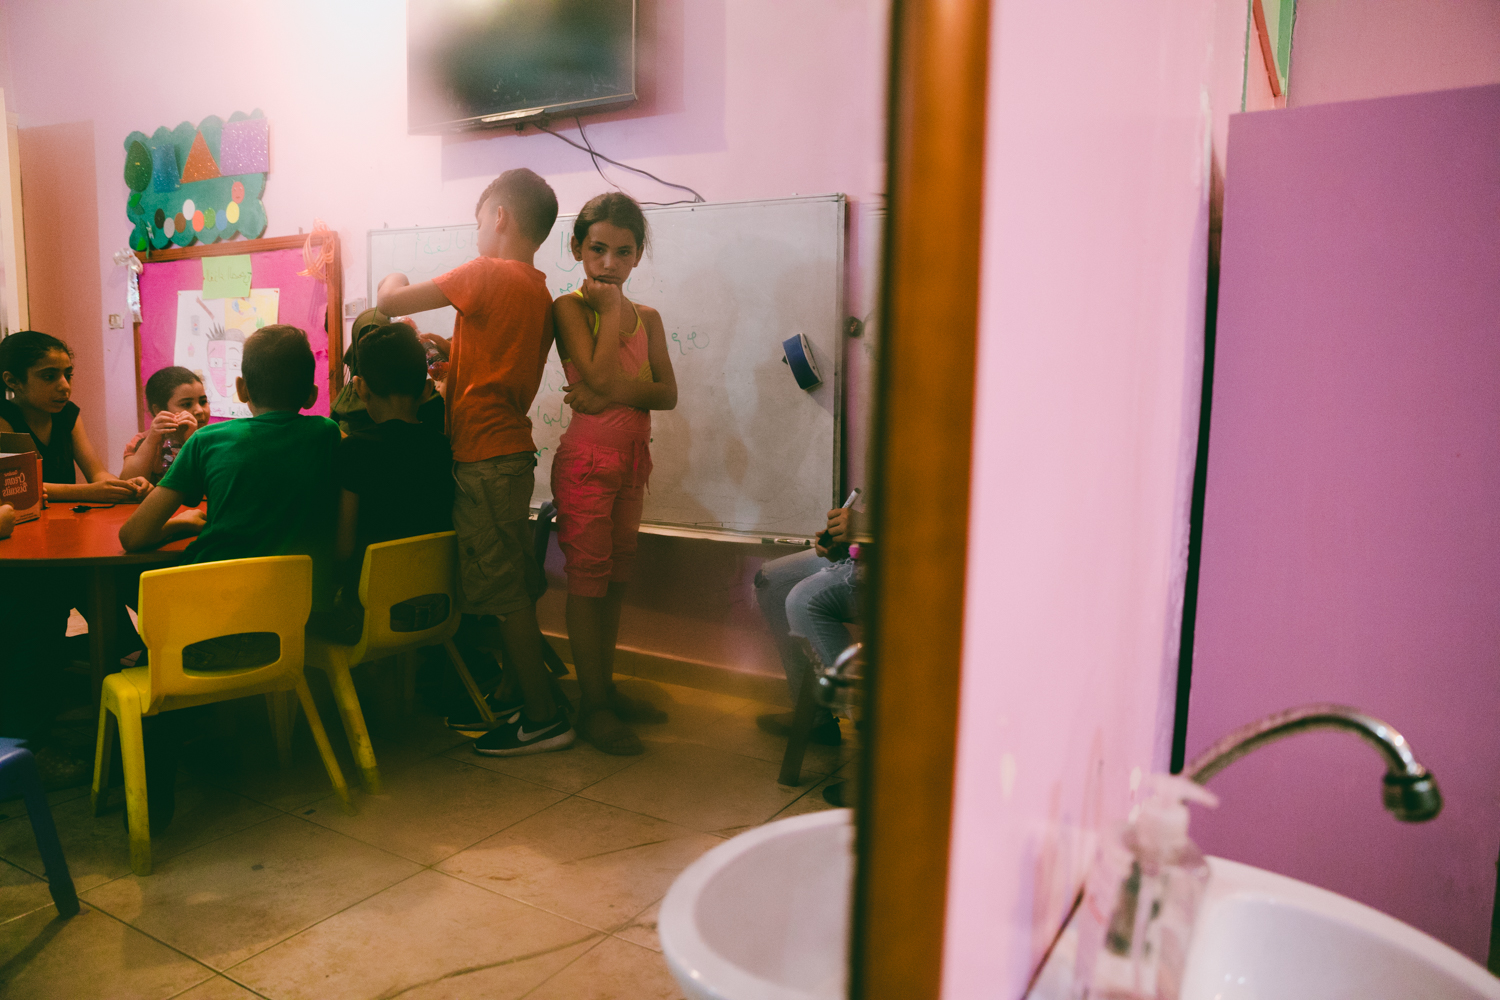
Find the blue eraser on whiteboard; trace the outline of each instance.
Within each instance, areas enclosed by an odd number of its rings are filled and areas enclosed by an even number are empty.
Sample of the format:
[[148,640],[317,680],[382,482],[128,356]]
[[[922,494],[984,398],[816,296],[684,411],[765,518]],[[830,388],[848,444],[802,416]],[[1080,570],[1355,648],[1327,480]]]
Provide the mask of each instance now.
[[822,380],[817,369],[811,346],[804,335],[799,334],[782,341],[785,358],[800,388],[810,390],[820,385]]

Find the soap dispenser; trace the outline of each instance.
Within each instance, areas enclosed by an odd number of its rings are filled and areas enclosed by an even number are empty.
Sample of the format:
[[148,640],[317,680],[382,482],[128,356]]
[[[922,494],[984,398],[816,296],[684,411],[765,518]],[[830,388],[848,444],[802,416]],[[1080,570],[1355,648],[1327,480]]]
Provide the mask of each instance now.
[[1178,776],[1156,775],[1148,779],[1145,796],[1117,836],[1103,841],[1078,914],[1077,964],[1073,984],[1077,1000],[1178,1000],[1192,931],[1209,873],[1205,857],[1188,836],[1188,801],[1216,807],[1218,798],[1201,786]]

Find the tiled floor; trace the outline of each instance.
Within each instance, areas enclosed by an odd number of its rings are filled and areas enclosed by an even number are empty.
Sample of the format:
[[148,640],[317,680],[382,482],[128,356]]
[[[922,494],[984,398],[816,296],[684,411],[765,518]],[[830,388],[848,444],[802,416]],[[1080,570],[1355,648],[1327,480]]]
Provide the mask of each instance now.
[[[681,996],[660,954],[655,925],[658,903],[679,871],[724,838],[767,820],[823,808],[822,786],[853,757],[854,748],[809,747],[801,787],[776,784],[783,743],[756,730],[754,715],[782,708],[672,685],[627,681],[621,686],[668,709],[668,724],[638,727],[648,751],[634,758],[610,757],[582,744],[568,751],[521,758],[482,758],[430,716],[380,725],[378,706],[366,705],[387,789],[381,797],[355,792],[358,815],[345,816],[333,800],[304,723],[292,768],[279,771],[258,698],[222,708],[214,721],[222,730],[191,745],[171,829],[153,840],[154,872],[144,879],[130,875],[119,789],[107,814],[92,818],[85,788],[52,794],[53,812],[85,908],[71,921],[56,918],[21,802],[0,804],[0,996],[212,1000],[251,998],[531,998],[535,1000],[638,1000]],[[353,779],[336,714],[329,703],[323,717]]]

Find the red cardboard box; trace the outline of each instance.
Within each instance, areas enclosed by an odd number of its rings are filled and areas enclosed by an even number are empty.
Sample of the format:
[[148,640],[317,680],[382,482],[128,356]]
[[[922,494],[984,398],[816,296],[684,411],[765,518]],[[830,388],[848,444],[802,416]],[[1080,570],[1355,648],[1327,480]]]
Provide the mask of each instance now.
[[0,504],[9,504],[15,509],[15,522],[19,524],[38,518],[41,510],[42,492],[40,458],[30,434],[0,433]]

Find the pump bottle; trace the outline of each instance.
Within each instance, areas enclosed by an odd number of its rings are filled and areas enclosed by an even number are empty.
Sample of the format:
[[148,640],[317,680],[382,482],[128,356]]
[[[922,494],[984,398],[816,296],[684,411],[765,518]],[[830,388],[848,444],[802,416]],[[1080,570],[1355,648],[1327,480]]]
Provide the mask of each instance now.
[[1200,786],[1179,776],[1155,775],[1149,779],[1145,796],[1117,836],[1105,840],[1087,884],[1083,903],[1077,917],[1079,934],[1073,994],[1077,1000],[1178,1000],[1192,931],[1209,873],[1204,856],[1188,837],[1188,800],[1215,807],[1218,798]]

